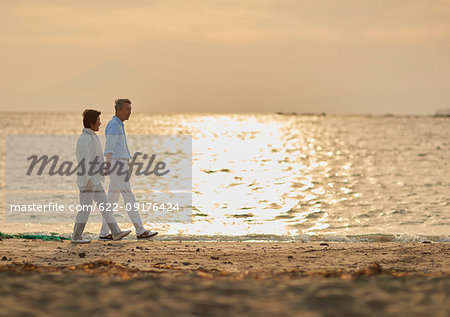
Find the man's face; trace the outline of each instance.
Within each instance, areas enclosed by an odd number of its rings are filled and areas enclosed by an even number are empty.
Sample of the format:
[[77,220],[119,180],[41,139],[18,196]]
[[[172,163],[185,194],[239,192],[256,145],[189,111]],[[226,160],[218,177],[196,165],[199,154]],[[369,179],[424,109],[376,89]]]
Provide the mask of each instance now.
[[99,129],[101,125],[101,122],[100,115],[97,119],[96,123],[95,124],[91,124],[91,129],[94,131],[99,131]]
[[131,108],[132,110],[131,104],[125,104],[121,107],[123,108],[118,109],[118,117],[123,121],[128,120],[131,114]]

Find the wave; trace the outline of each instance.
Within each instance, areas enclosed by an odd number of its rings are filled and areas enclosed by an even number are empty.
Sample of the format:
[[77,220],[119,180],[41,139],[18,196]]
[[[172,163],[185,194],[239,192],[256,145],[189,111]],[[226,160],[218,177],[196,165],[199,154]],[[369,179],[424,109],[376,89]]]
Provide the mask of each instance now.
[[410,242],[420,243],[429,242],[450,242],[450,236],[448,235],[433,236],[429,235],[407,234],[377,234],[355,235],[304,235],[296,236],[274,235],[251,234],[239,236],[217,235],[168,235],[160,234],[157,240],[166,241],[195,241],[228,242],[283,242],[401,242],[407,243]]

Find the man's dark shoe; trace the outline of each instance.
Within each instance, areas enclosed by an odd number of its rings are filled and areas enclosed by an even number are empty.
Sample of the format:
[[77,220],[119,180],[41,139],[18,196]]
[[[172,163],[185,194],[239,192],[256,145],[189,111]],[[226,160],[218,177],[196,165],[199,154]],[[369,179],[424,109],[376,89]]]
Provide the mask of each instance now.
[[113,237],[112,234],[110,234],[108,235],[103,237],[99,237],[98,240],[101,241],[113,241]]
[[158,234],[158,232],[154,232],[146,231],[144,233],[138,236],[137,237],[138,240],[146,240],[150,239]]

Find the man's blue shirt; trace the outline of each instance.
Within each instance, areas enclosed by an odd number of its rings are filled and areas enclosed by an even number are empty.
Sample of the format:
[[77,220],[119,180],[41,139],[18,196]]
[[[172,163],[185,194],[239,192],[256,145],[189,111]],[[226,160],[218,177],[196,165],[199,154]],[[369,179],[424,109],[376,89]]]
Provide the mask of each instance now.
[[105,150],[104,154],[112,153],[111,159],[131,159],[131,157],[127,144],[124,126],[123,122],[117,117],[113,116],[112,120],[109,121],[105,129],[106,142],[105,146]]

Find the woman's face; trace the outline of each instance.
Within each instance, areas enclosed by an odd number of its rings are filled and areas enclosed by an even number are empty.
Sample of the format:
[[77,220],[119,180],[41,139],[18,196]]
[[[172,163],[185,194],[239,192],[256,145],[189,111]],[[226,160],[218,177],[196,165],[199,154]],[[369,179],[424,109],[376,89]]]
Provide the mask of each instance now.
[[95,124],[91,124],[91,129],[94,131],[99,131],[99,127],[101,126],[101,120],[99,115],[98,117]]

